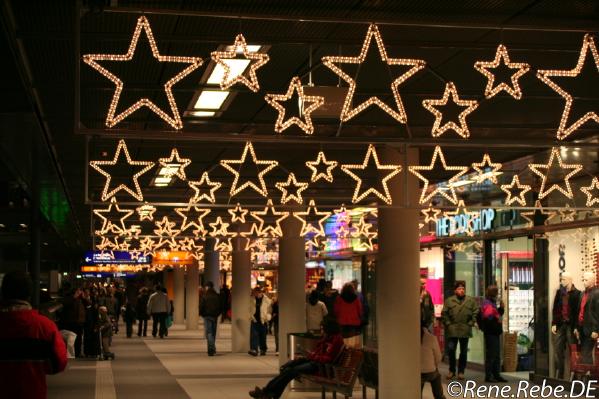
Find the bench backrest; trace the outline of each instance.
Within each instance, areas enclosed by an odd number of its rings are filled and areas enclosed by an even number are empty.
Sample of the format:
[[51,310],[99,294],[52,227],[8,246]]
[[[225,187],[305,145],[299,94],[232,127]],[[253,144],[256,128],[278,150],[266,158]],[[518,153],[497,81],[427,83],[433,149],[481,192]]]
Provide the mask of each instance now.
[[356,380],[362,364],[363,358],[363,354],[362,350],[347,348],[344,348],[336,366],[344,368],[337,370],[337,378],[339,383],[345,385],[352,385]]
[[364,357],[363,362],[359,376],[361,384],[373,388],[378,388],[378,352],[374,349],[368,349],[364,348]]

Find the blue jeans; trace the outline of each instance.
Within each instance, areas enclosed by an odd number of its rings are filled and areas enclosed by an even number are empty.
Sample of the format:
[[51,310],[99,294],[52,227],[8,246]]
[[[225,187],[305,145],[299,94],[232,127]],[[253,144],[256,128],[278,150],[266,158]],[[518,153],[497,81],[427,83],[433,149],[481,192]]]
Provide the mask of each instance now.
[[301,374],[315,374],[319,369],[319,364],[304,358],[294,360],[290,361],[281,367],[281,371],[279,375],[274,378],[268,383],[264,389],[265,392],[275,398],[280,398],[288,383]]
[[216,351],[215,342],[217,330],[217,317],[204,317],[204,329],[208,347],[208,354],[214,354]]
[[259,348],[260,351],[265,353],[267,350],[266,338],[267,334],[267,324],[258,323],[251,321],[250,342],[250,346],[251,350],[257,352]]
[[458,363],[458,373],[460,374],[464,373],[466,367],[467,361],[468,344],[469,338],[461,338],[451,337],[446,340],[447,344],[447,351],[449,359],[449,370],[452,374],[456,372],[456,355],[458,343],[460,347],[460,353]]

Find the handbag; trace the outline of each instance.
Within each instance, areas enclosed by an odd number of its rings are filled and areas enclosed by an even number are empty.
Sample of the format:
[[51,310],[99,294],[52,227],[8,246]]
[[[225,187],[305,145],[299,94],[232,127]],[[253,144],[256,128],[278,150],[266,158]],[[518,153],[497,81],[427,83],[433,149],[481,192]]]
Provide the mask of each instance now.
[[170,315],[169,314],[166,318],[166,325],[167,329],[170,328],[173,324],[173,317]]

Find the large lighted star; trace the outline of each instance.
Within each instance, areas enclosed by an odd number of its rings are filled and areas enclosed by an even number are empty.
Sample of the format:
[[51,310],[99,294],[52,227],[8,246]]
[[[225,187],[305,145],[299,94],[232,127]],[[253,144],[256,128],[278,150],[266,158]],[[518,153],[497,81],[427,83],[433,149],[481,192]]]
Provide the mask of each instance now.
[[[276,95],[278,94],[266,94],[265,101],[278,111],[278,117],[275,124],[275,132],[281,133],[294,124],[298,126],[305,133],[309,135],[313,134],[314,128],[311,117],[312,112],[324,103],[324,97],[320,96],[305,96],[300,78],[296,76],[292,78],[286,94]],[[286,108],[280,103],[288,102],[294,98],[296,92],[303,109],[302,113],[304,121],[300,117],[294,116],[285,121]],[[293,106],[297,106],[297,103],[292,103]]]
[[511,205],[515,202],[517,202],[522,206],[526,206],[526,201],[525,194],[532,189],[530,185],[522,184],[520,183],[518,175],[514,175],[511,183],[502,185],[500,187],[507,195],[505,203],[507,206]]
[[[594,206],[597,203],[599,203],[599,181],[597,177],[593,177],[590,186],[581,187],[580,190],[587,196],[586,205],[588,207]],[[597,192],[593,195],[593,191]]]
[[555,91],[566,100],[559,127],[557,133],[557,138],[561,140],[566,138],[586,122],[592,119],[599,124],[599,117],[598,113],[594,111],[585,113],[582,117],[568,125],[568,121],[570,113],[574,100],[573,96],[564,90],[550,78],[553,77],[566,77],[575,78],[579,76],[582,70],[590,48],[597,72],[599,72],[599,56],[593,35],[587,33],[583,39],[583,43],[576,66],[570,70],[537,70],[537,77]]
[[[234,180],[230,190],[230,195],[233,196],[247,188],[251,188],[266,198],[268,193],[264,179],[264,175],[273,169],[278,165],[278,161],[274,160],[258,160],[251,142],[247,141],[240,160],[221,160],[220,165],[226,169],[234,175]],[[258,169],[257,179],[259,184],[259,188],[253,180],[248,180],[243,183],[244,184],[238,185],[241,172],[238,169],[242,169],[247,160],[246,160],[248,153],[250,154],[253,173]],[[260,165],[267,165],[263,168],[260,171]],[[231,165],[237,165],[237,168],[233,166]]]
[[[256,70],[263,66],[270,60],[267,54],[249,51],[245,38],[242,34],[238,34],[233,45],[226,51],[214,51],[211,55],[212,60],[222,67],[224,72],[220,84],[222,90],[228,89],[236,83],[240,83],[244,85],[254,92],[257,92],[260,88],[256,73]],[[235,75],[231,73],[231,68],[226,60],[239,60],[244,58],[250,61],[248,73],[250,79],[243,73]]]
[[[90,161],[89,165],[101,174],[106,177],[105,183],[100,200],[105,201],[117,194],[121,190],[128,193],[139,201],[143,201],[143,195],[138,180],[141,175],[152,169],[155,163],[150,161],[133,161],[131,158],[124,140],[120,140],[112,161]],[[119,165],[119,171],[125,170],[129,173],[133,173],[131,179],[135,189],[134,191],[129,185],[121,184],[110,190],[110,184],[113,176],[105,170],[111,167],[117,167],[117,164],[122,164],[122,158],[123,154],[126,162],[129,167],[123,168]],[[132,167],[142,167],[139,169]]]
[[[530,65],[526,63],[519,63],[511,62],[510,59],[507,48],[503,45],[499,45],[497,49],[495,57],[493,61],[478,61],[474,63],[474,68],[481,73],[488,79],[485,91],[485,96],[488,100],[493,97],[503,90],[509,94],[515,99],[520,100],[522,97],[522,93],[518,81],[518,79],[530,70]],[[488,69],[496,69],[501,66],[499,65],[502,64],[506,67],[515,71],[511,77],[512,86],[509,86],[506,82],[502,82],[494,87],[495,79],[495,75]]]
[[333,181],[333,176],[332,171],[338,164],[338,162],[333,160],[328,162],[323,151],[320,151],[317,156],[317,159],[314,161],[306,161],[306,166],[312,171],[311,180],[312,183],[316,182],[322,178],[331,184]]
[[[281,221],[289,216],[289,212],[276,211],[274,207],[271,199],[268,199],[266,206],[263,211],[250,211],[251,216],[259,222],[259,228],[260,234],[264,236],[277,237],[282,237],[283,235],[282,230],[280,225]],[[274,220],[274,222],[268,222],[264,220],[268,218]]]
[[182,180],[187,180],[185,169],[191,162],[191,159],[187,158],[180,158],[177,148],[173,148],[169,157],[159,159],[159,165],[163,168],[160,174],[166,177],[170,177],[175,176]]
[[[376,150],[374,146],[370,143],[362,165],[355,165],[347,164],[341,165],[341,170],[350,176],[357,182],[352,199],[352,203],[356,203],[366,198],[369,194],[373,194],[383,201],[388,204],[392,204],[392,199],[388,189],[387,182],[401,171],[401,166],[389,164],[385,165],[380,164]],[[380,191],[369,182],[374,178],[379,185],[379,174],[383,171],[388,171],[380,181],[383,192]],[[363,191],[363,185],[369,188]]]
[[199,208],[195,202],[190,202],[186,208],[175,208],[176,213],[183,218],[181,223],[180,230],[182,232],[187,230],[191,227],[195,227],[194,234],[197,232],[196,237],[204,230],[203,219],[211,212],[210,209]]
[[[127,229],[125,225],[125,220],[131,216],[134,212],[133,210],[125,209],[121,209],[118,204],[115,197],[112,197],[108,208],[102,209],[96,209],[92,212],[102,220],[102,226],[98,233],[103,234],[111,232],[118,234],[123,234]],[[120,225],[115,224],[110,220],[118,218]]]
[[[172,91],[172,87],[190,73],[202,65],[202,59],[197,57],[165,56],[160,54],[155,41],[153,35],[149,22],[145,16],[139,16],[137,23],[130,45],[126,54],[87,54],[82,57],[84,62],[96,70],[114,83],[116,87],[109,109],[106,120],[106,127],[113,127],[134,112],[144,106],[146,106],[166,122],[176,129],[181,129],[183,126],[177,106]],[[147,38],[154,58],[160,62],[177,63],[189,64],[188,66],[165,83],[164,90],[171,109],[172,115],[169,115],[157,106],[153,101],[146,97],[140,99],[123,111],[117,114],[117,109],[121,93],[123,89],[123,81],[96,61],[131,61],[134,55],[142,29],[145,33]]]
[[324,222],[330,217],[332,213],[328,211],[318,211],[315,201],[311,199],[306,210],[301,212],[294,212],[292,215],[302,222],[302,227],[300,231],[300,236],[305,236],[310,233],[314,233],[316,237],[320,236],[325,237]]
[[[376,105],[392,117],[401,123],[407,123],[407,117],[398,89],[400,85],[417,72],[424,68],[426,64],[424,60],[410,59],[389,58],[386,51],[382,38],[376,25],[372,24],[368,29],[360,54],[356,57],[338,56],[326,56],[322,58],[323,64],[329,68],[342,79],[349,84],[349,88],[348,93],[345,99],[341,115],[341,121],[348,121],[357,115],[362,111],[372,105]],[[374,38],[382,61],[387,65],[403,65],[412,67],[394,80],[390,85],[390,89],[395,101],[397,108],[396,110],[390,107],[377,96],[372,96],[358,105],[353,106],[353,102],[356,91],[356,80],[342,70],[335,64],[361,64],[365,61],[368,51],[370,51],[373,37]]]
[[[215,193],[222,185],[222,183],[216,182],[212,182],[209,177],[208,172],[204,172],[201,177],[200,181],[188,181],[188,186],[194,190],[194,197],[191,199],[195,202],[200,202],[204,199],[212,203],[215,203]],[[201,190],[205,190],[204,192]]]
[[278,182],[274,185],[282,192],[281,204],[285,204],[290,201],[294,201],[299,204],[303,204],[302,192],[308,188],[308,183],[302,182],[298,182],[294,174],[295,173],[290,173],[286,182]]
[[[464,100],[460,99],[455,84],[452,82],[448,82],[446,86],[442,99],[426,99],[422,101],[423,106],[435,116],[435,121],[431,132],[433,137],[439,137],[447,131],[452,130],[462,137],[467,138],[471,135],[465,118],[478,107],[478,102],[475,100]],[[446,106],[450,97],[452,102],[457,106],[465,109],[458,115],[459,125],[454,121],[449,121],[442,124],[444,114],[435,107]]]
[[472,167],[477,173],[475,180],[479,183],[483,183],[486,179],[497,185],[497,175],[502,174],[497,172],[503,167],[501,163],[492,163],[489,153],[485,153],[481,162],[479,163],[472,163]]
[[[424,165],[410,166],[408,168],[410,172],[423,181],[424,185],[421,192],[419,203],[423,204],[430,201],[437,194],[442,196],[455,205],[458,202],[457,197],[453,183],[457,182],[461,176],[468,172],[468,166],[447,166],[444,155],[440,146],[436,146],[432,157],[431,162],[428,166]],[[448,181],[447,187],[438,186],[428,194],[426,194],[429,184],[429,180],[419,171],[430,171],[434,170],[438,159],[440,161],[442,166],[445,171],[457,171]],[[449,190],[450,194],[447,193]]]
[[[569,199],[573,199],[573,194],[569,180],[573,176],[582,170],[582,165],[578,164],[564,164],[558,150],[555,146],[552,150],[547,164],[529,164],[530,170],[542,179],[541,187],[539,193],[539,199],[543,199],[548,195],[555,190],[560,192]],[[549,189],[546,188],[551,170],[557,166],[562,170],[571,170],[563,179],[563,181],[565,188],[558,184],[554,183],[550,185]],[[545,173],[539,170],[544,169]]]

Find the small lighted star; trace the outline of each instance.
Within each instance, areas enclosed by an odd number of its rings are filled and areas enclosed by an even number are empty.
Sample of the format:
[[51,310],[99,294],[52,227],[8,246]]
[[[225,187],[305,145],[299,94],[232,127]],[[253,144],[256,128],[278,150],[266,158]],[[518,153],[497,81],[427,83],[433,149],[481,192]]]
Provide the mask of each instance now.
[[154,213],[156,212],[156,208],[152,205],[151,205],[146,202],[145,204],[135,209],[136,210],[139,216],[139,221],[145,221],[143,220],[153,221],[154,217]]
[[327,211],[318,211],[315,201],[312,198],[309,202],[307,210],[300,212],[294,212],[293,215],[302,222],[302,227],[300,231],[300,236],[305,236],[312,232],[317,236],[325,237],[324,223],[331,216],[331,212]]
[[176,213],[183,218],[182,223],[181,221],[180,231],[185,231],[192,227],[196,227],[194,231],[200,232],[204,230],[203,219],[211,212],[210,209],[199,208],[195,202],[190,202],[186,208],[175,208]]
[[[485,91],[485,96],[488,100],[493,97],[501,91],[505,91],[515,99],[520,100],[522,97],[522,93],[518,81],[518,79],[530,70],[530,65],[526,63],[519,63],[511,62],[510,59],[507,48],[503,45],[499,45],[496,52],[495,59],[492,61],[478,61],[474,64],[474,68],[481,73],[488,79]],[[509,69],[515,70],[511,77],[512,86],[510,87],[507,83],[502,82],[494,87],[495,75],[488,69],[497,69],[502,63]]]
[[520,183],[518,175],[514,175],[511,184],[505,184],[500,187],[507,195],[505,203],[507,206],[511,205],[515,202],[518,202],[522,206],[526,206],[526,201],[525,194],[532,189],[530,185],[522,184]]
[[286,182],[278,182],[274,185],[282,192],[281,204],[285,204],[290,201],[294,201],[299,204],[303,204],[302,192],[308,188],[308,183],[302,182],[298,182],[295,177],[294,173],[290,173]]
[[228,212],[231,216],[231,222],[234,223],[238,222],[241,223],[245,223],[246,219],[245,218],[248,212],[248,210],[241,207],[242,206],[238,203],[237,203],[235,208],[233,209],[229,209]]
[[[226,169],[234,175],[234,180],[230,190],[230,195],[232,196],[236,195],[248,187],[253,189],[264,197],[268,197],[268,193],[264,179],[264,176],[278,165],[278,161],[274,160],[258,160],[251,142],[246,142],[241,158],[238,160],[221,160],[220,165]],[[239,170],[245,163],[249,152],[253,164],[252,168],[254,171],[259,170],[257,177],[260,186],[256,185],[253,181],[249,179],[242,184],[239,184],[240,174]],[[261,165],[266,165],[263,169],[260,168]]]
[[[462,137],[467,138],[471,135],[465,118],[478,107],[478,102],[475,100],[464,100],[460,99],[455,84],[452,82],[448,82],[446,86],[442,99],[426,99],[422,101],[423,106],[435,116],[435,121],[431,132],[433,137],[439,137],[447,131],[452,130]],[[436,108],[436,106],[446,106],[450,97],[452,102],[456,105],[463,108],[458,117],[459,121],[459,125],[454,121],[449,121],[442,124],[443,118],[443,113]]]
[[177,148],[173,148],[169,157],[167,158],[159,158],[159,164],[163,169],[165,173],[160,173],[166,177],[178,176],[177,177],[182,180],[186,180],[185,168],[191,163],[191,159],[187,158],[180,158]]
[[213,237],[220,236],[225,237],[233,234],[228,231],[229,223],[224,222],[220,216],[218,216],[215,222],[209,224],[213,230],[208,234]]
[[312,171],[311,180],[312,183],[316,182],[321,179],[324,179],[330,183],[334,182],[333,181],[333,176],[332,172],[334,168],[338,166],[338,162],[333,160],[327,161],[326,157],[323,151],[319,151],[316,161],[307,161],[306,166]]
[[425,217],[425,223],[434,222],[436,221],[441,213],[440,209],[433,208],[431,203],[427,209],[422,209],[421,212]]
[[[112,232],[118,234],[124,233],[127,229],[125,225],[125,220],[131,216],[134,212],[133,210],[125,209],[121,209],[118,204],[115,197],[112,197],[108,208],[102,209],[96,209],[92,212],[102,220],[102,226],[100,230],[100,234],[104,234],[108,232]],[[115,218],[119,218],[120,225],[112,223],[111,219]]]
[[[555,146],[552,150],[547,164],[529,164],[530,170],[542,179],[541,187],[539,193],[539,199],[543,199],[548,195],[555,190],[560,192],[569,199],[573,199],[573,194],[569,180],[573,176],[582,170],[582,165],[578,164],[564,164],[558,150]],[[571,170],[563,179],[563,181],[565,188],[558,184],[554,183],[550,185],[549,189],[546,189],[551,169],[557,167],[558,167],[562,170]],[[544,169],[545,173],[539,170]]]
[[[599,203],[599,181],[597,177],[593,177],[590,186],[581,187],[580,190],[587,196],[586,205],[588,207],[594,206],[595,204]],[[595,194],[592,193],[595,191]]]
[[481,162],[479,163],[472,163],[472,167],[477,173],[475,179],[478,183],[482,183],[486,180],[488,180],[495,184],[498,184],[497,178],[498,172],[502,167],[501,163],[492,163],[489,153],[485,153]]
[[[250,211],[251,216],[255,219],[260,223],[259,228],[261,235],[273,237],[282,237],[283,235],[282,230],[280,225],[281,221],[289,216],[289,212],[276,211],[274,207],[271,199],[269,199],[263,211]],[[273,219],[274,223],[265,221],[266,218]]]
[[218,182],[212,182],[209,177],[208,172],[204,172],[201,177],[200,181],[188,181],[188,186],[194,190],[194,196],[192,199],[193,202],[201,202],[202,200],[206,200],[212,203],[215,203],[215,192],[223,185]]

